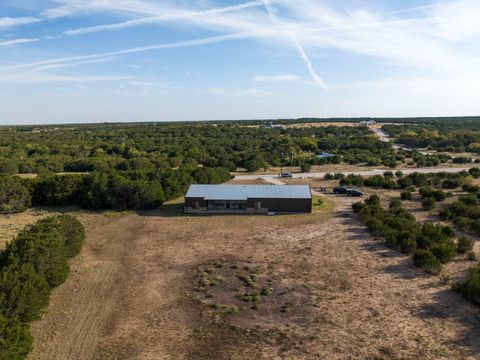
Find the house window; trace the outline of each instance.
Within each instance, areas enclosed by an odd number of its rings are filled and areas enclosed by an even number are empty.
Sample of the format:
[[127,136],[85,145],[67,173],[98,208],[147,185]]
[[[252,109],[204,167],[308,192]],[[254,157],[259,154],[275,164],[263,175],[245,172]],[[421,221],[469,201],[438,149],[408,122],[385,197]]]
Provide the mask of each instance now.
[[261,210],[262,206],[260,201],[256,202],[255,203],[255,210]]

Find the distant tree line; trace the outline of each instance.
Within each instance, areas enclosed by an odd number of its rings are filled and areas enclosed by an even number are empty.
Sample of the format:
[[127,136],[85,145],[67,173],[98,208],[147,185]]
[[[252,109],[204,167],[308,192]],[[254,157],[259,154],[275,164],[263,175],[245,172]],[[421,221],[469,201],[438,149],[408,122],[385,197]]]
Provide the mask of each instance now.
[[[384,125],[382,129],[395,138],[396,142],[403,144],[408,147],[417,148],[428,148],[445,151],[458,152],[462,152],[466,151],[476,153],[480,153],[480,119],[468,119],[452,121],[429,121],[421,123],[391,124]],[[468,161],[465,159],[457,161]],[[473,160],[469,159],[470,163]]]
[[[307,163],[311,165],[342,161],[353,164],[385,165],[394,167],[399,160],[391,144],[382,142],[366,127],[340,127],[336,126],[316,127],[304,127],[280,129],[266,129],[235,123],[157,124],[104,124],[49,127],[16,127],[0,128],[0,174],[15,174],[55,172],[87,172],[111,170],[125,171],[130,170],[143,170],[147,171],[173,169],[183,165],[211,167],[224,167],[232,171],[241,168],[254,171],[272,166],[288,165],[292,163],[299,165]],[[326,159],[318,158],[314,155],[324,151],[332,153],[337,157]]]
[[25,359],[32,348],[32,338],[29,331],[29,322],[38,319],[48,304],[51,290],[65,281],[69,272],[69,265],[68,260],[79,253],[85,238],[84,226],[76,219],[69,215],[62,215],[43,219],[25,229],[11,242],[7,245],[6,249],[0,252],[0,359],[7,359],[18,360]]
[[138,170],[116,171],[95,171],[89,174],[81,175],[42,175],[32,179],[22,179],[16,176],[0,176],[0,213],[7,213],[21,212],[31,206],[60,206],[75,205],[89,209],[151,209],[161,206],[164,201],[176,198],[184,194],[189,185],[195,183],[218,184],[232,179],[227,168],[211,168],[182,166],[177,169],[168,169],[160,171],[142,171]]
[[[471,182],[472,178],[476,178],[480,177],[480,168],[473,168],[468,171],[464,171],[456,173],[439,172],[437,173],[420,173],[416,172],[405,176],[400,170],[394,174],[388,170],[384,175],[376,175],[368,177],[364,177],[360,175],[351,174],[344,176],[340,174],[336,176],[340,179],[340,185],[353,186],[365,186],[374,188],[395,189],[406,189],[411,191],[414,188],[425,188],[424,192],[426,195],[426,189],[433,187],[445,189],[454,189],[459,188]],[[333,175],[327,174],[330,179]],[[433,193],[433,195],[438,195],[438,193]]]

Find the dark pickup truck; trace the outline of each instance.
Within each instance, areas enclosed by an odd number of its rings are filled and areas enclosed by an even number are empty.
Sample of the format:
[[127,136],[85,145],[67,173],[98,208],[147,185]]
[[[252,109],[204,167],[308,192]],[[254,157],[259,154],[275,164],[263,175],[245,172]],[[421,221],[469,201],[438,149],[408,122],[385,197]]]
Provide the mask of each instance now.
[[364,193],[354,188],[349,188],[345,186],[340,186],[338,187],[334,187],[333,192],[336,194],[343,194],[349,196],[356,197],[360,197],[364,196]]
[[333,188],[333,192],[336,194],[348,194],[349,188],[345,186],[338,186],[340,187],[335,187]]
[[347,193],[348,196],[353,197],[363,197],[364,195],[364,193],[363,192],[356,189],[349,189]]

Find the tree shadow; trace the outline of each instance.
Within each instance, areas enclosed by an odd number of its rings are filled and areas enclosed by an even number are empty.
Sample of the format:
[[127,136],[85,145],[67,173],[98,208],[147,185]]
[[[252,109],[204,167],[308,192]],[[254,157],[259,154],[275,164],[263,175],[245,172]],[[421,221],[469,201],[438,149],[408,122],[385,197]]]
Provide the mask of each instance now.
[[[184,207],[183,203],[175,203],[169,204],[167,203],[156,209],[150,210],[139,210],[136,212],[139,216],[150,217],[163,217],[167,218],[178,217],[187,217],[192,216],[184,212]],[[194,215],[197,216],[207,216],[205,215]]]
[[397,256],[397,258],[401,256],[403,257],[399,263],[391,264],[384,267],[384,272],[392,275],[396,278],[404,279],[407,280],[411,280],[416,279],[428,276],[423,272],[416,268],[411,257],[404,255],[400,253],[400,256]]
[[418,311],[418,316],[422,319],[426,320],[431,319],[439,319],[446,320],[451,319],[461,324],[463,328],[461,335],[458,339],[455,339],[454,343],[457,347],[459,345],[470,350],[471,354],[474,358],[480,358],[480,307],[467,299],[463,298],[461,294],[450,289],[445,289],[437,292],[434,296],[432,302],[423,305]]

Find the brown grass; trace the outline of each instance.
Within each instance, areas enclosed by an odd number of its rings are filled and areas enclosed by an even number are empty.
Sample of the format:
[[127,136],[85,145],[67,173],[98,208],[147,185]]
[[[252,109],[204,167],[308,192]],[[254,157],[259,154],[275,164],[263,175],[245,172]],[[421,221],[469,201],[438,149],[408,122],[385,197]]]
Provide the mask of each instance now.
[[[326,198],[336,206],[334,210],[299,216],[182,216],[177,202],[157,211],[119,214],[78,213],[87,228],[87,242],[81,254],[72,261],[70,275],[66,283],[54,290],[49,310],[43,318],[32,326],[35,343],[31,359],[284,359],[477,359],[480,353],[478,308],[453,291],[437,277],[428,276],[413,267],[411,258],[389,250],[367,233],[349,209],[356,199],[326,194]],[[247,308],[246,302],[233,300],[232,295],[246,292],[247,288],[227,271],[214,268],[209,277],[224,277],[211,291],[217,297],[205,298],[195,291],[200,271],[213,265],[220,258],[227,264],[248,265],[259,269],[256,282],[259,290],[270,284],[273,289],[272,298],[260,300],[258,309]],[[31,215],[27,213],[15,219],[26,223]]]

